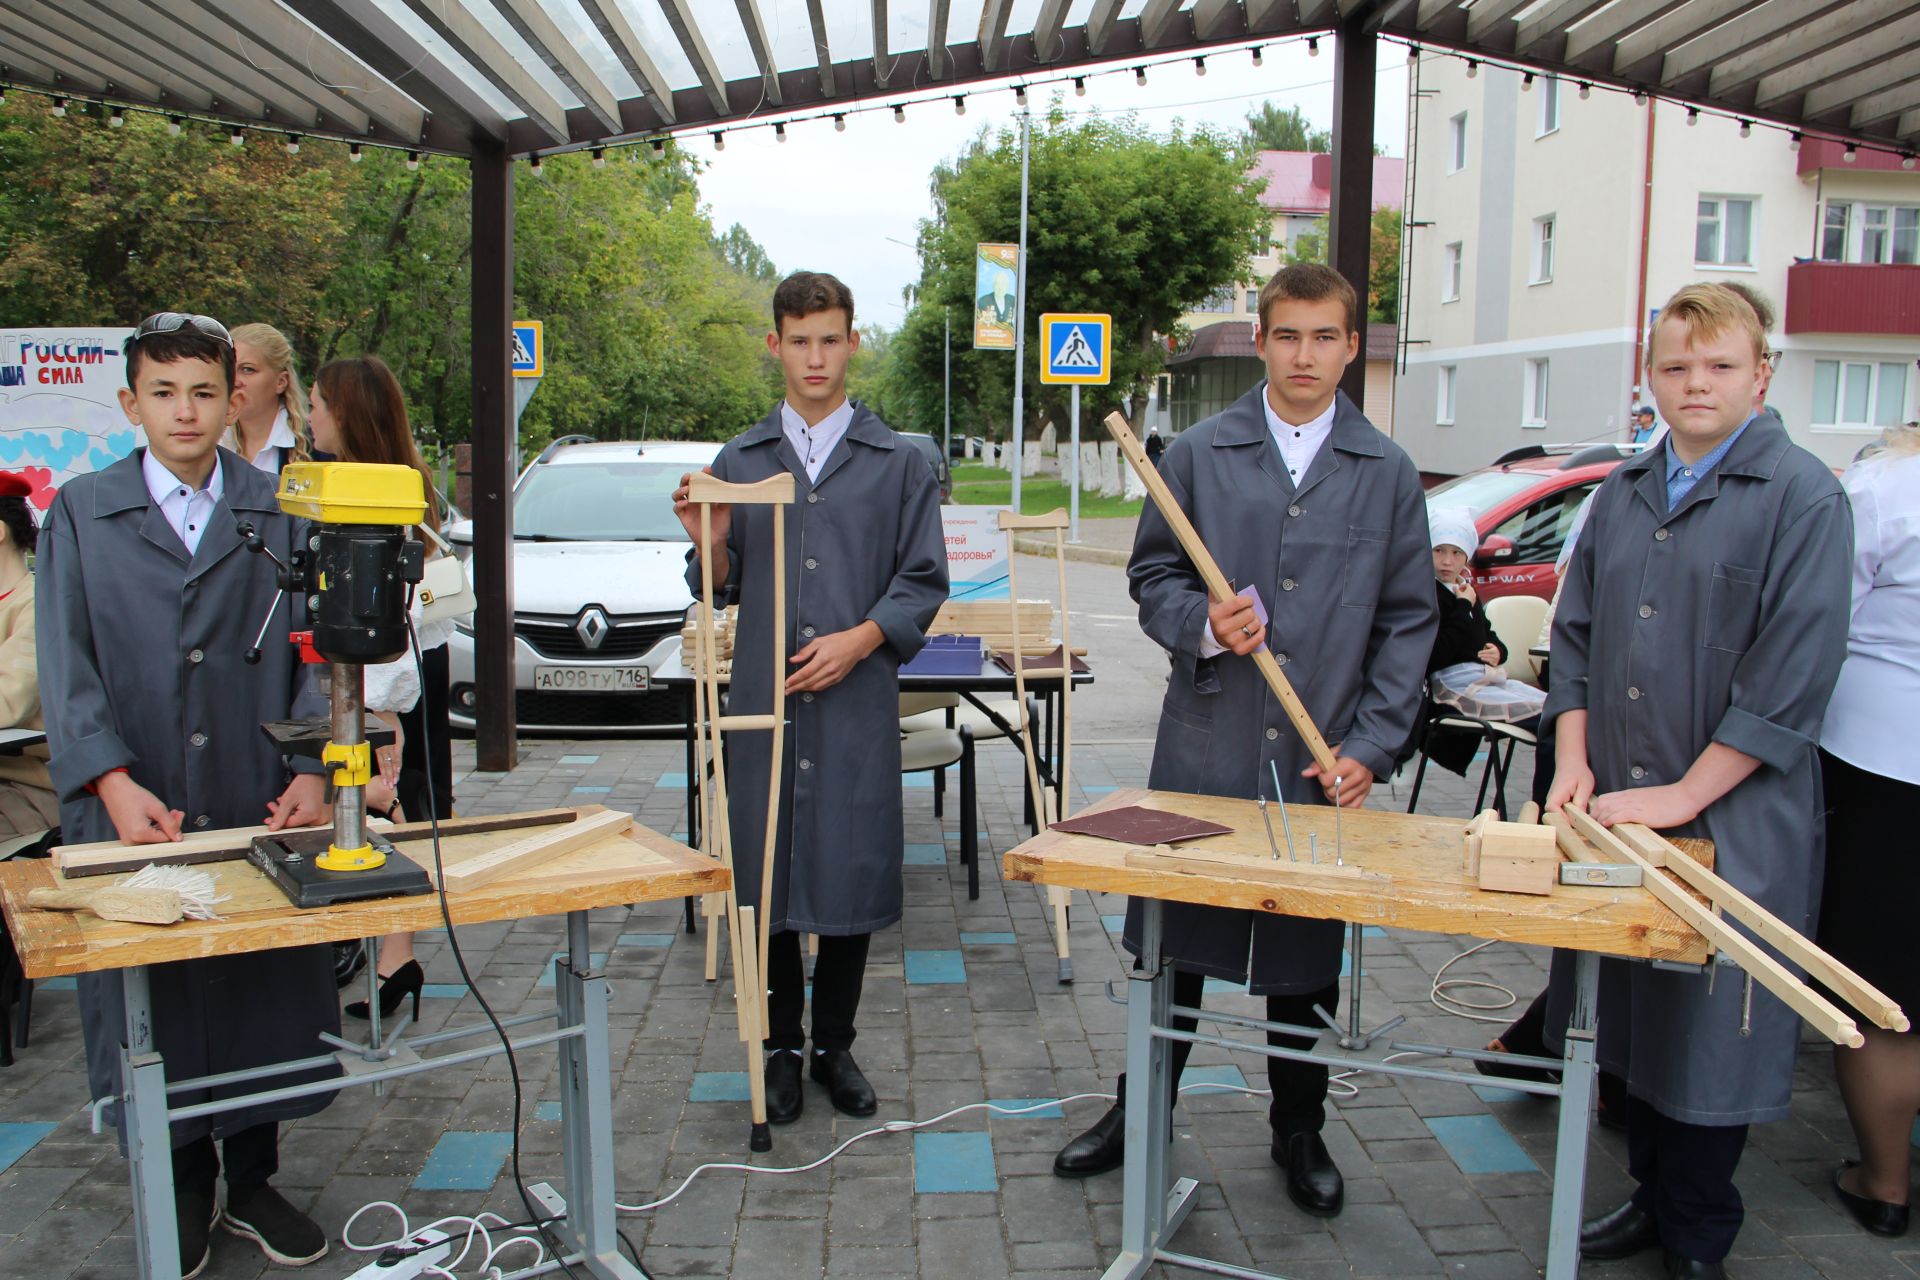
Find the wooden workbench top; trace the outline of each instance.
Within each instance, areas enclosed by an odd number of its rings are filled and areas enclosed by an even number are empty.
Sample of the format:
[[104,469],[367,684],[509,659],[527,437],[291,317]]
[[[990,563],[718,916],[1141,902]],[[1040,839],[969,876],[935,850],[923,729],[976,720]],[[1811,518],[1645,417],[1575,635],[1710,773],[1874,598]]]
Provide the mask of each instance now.
[[[215,955],[234,954],[435,928],[443,924],[438,893],[299,910],[259,871],[241,859],[201,865],[232,900],[220,904],[221,919],[156,926],[109,922],[85,913],[35,910],[24,905],[28,890],[42,885],[100,888],[118,877],[65,880],[46,859],[0,862],[0,904],[27,977],[38,979]],[[448,907],[456,925],[515,919],[724,891],[729,874],[713,860],[635,822],[628,834],[615,835],[471,891],[448,894]],[[442,861],[449,867],[527,836],[527,828],[448,836],[441,841]],[[432,871],[432,844],[411,841],[402,850]]]
[[1003,869],[1008,879],[1177,901],[1599,952],[1619,956],[1703,963],[1708,950],[1702,937],[1643,889],[1557,886],[1546,896],[1481,890],[1463,869],[1464,820],[1349,809],[1341,814],[1346,867],[1338,872],[1309,865],[1309,837],[1316,834],[1322,864],[1334,861],[1335,816],[1328,806],[1291,805],[1286,809],[1298,861],[1289,863],[1279,810],[1268,804],[1282,860],[1274,862],[1258,806],[1250,800],[1129,789],[1113,792],[1079,814],[1137,804],[1233,827],[1233,833],[1186,842],[1178,848],[1246,858],[1250,871],[1240,876],[1232,865],[1158,860],[1136,845],[1048,830],[1007,852]]

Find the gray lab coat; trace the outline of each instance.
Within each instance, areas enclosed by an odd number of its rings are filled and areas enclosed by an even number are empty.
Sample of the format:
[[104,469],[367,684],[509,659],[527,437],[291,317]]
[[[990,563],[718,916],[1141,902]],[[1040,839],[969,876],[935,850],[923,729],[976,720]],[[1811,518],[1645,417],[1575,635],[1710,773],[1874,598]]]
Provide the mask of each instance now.
[[[1846,650],[1852,517],[1841,486],[1826,466],[1792,443],[1777,417],[1767,411],[1752,421],[1727,456],[1667,513],[1664,447],[1619,466],[1599,489],[1564,582],[1554,624],[1552,686],[1544,717],[1586,708],[1588,753],[1598,793],[1678,782],[1710,743],[1720,743],[1761,760],[1761,767],[1692,822],[1667,834],[1713,839],[1718,873],[1804,935],[1813,932],[1824,865],[1821,785],[1815,738]],[[1786,1117],[1800,1020],[1783,1002],[1756,985],[1748,1037],[1740,1035],[1744,975],[1726,968],[1708,989],[1707,977],[1606,960],[1598,1015],[1600,1060],[1662,1114],[1694,1124],[1737,1125]]]
[[[901,446],[881,418],[857,403],[852,421],[813,482],[782,431],[780,409],[726,445],[711,467],[717,478],[741,484],[788,472],[795,477],[795,503],[786,509],[786,652],[789,658],[812,639],[874,621],[885,641],[830,690],[790,696],[769,928],[840,937],[868,933],[895,923],[902,914],[903,823],[897,668],[916,654],[949,590],[937,484],[921,453]],[[766,714],[772,709],[772,522],[778,506],[735,506],[729,538],[730,579],[716,586],[716,605],[740,604],[728,714]],[[730,821],[737,890],[742,903],[759,906],[772,735],[747,730],[729,734],[725,742]],[[687,580],[697,600],[701,592],[700,561],[690,551]]]
[[[1419,476],[1407,455],[1374,427],[1344,394],[1337,395],[1334,428],[1295,489],[1265,419],[1263,382],[1220,414],[1184,432],[1166,449],[1158,471],[1235,588],[1256,587],[1271,616],[1268,643],[1326,741],[1385,779],[1414,726],[1437,621],[1426,512]],[[1318,781],[1299,776],[1313,759],[1249,656],[1198,657],[1208,602],[1203,582],[1155,505],[1144,508],[1127,574],[1144,631],[1170,653],[1171,668],[1148,783],[1154,789],[1250,798],[1273,795],[1269,762],[1276,764],[1288,804],[1326,803]],[[1254,995],[1315,992],[1339,978],[1341,923],[1170,902],[1164,909],[1165,954],[1187,968],[1233,981],[1249,980]],[[1124,944],[1139,954],[1140,906],[1130,902]]]
[[[325,712],[286,636],[305,614],[282,601],[255,667],[243,662],[275,594],[274,565],[244,549],[235,521],[250,521],[278,557],[287,559],[296,542],[296,523],[277,509],[273,480],[222,448],[225,491],[192,558],[146,490],[139,451],[99,472],[69,480],[50,507],[37,551],[39,679],[64,838],[69,844],[117,838],[103,804],[84,789],[95,777],[120,766],[164,803],[185,813],[183,834],[260,823],[289,780],[287,765],[260,729],[261,722]],[[329,946],[308,946],[153,966],[148,970],[156,1041],[174,1081],[324,1053],[318,1032],[338,1032],[340,1017]],[[124,1026],[121,977],[117,971],[79,978],[90,1085],[96,1098],[117,1091]],[[174,1145],[318,1112],[332,1100],[322,1095],[173,1124]],[[233,1096],[315,1075],[172,1094],[176,1106]]]

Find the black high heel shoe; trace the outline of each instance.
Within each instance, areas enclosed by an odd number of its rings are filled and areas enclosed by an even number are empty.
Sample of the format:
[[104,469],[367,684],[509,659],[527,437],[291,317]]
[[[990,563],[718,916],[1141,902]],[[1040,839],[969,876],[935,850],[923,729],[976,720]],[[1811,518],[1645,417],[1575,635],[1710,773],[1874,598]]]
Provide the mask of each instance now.
[[1848,1160],[1833,1174],[1832,1184],[1844,1207],[1868,1232],[1885,1237],[1900,1237],[1907,1233],[1909,1221],[1909,1206],[1884,1202],[1848,1191],[1841,1183],[1841,1175],[1848,1168],[1856,1167],[1858,1161]]
[[[379,992],[380,1011],[383,1019],[392,1016],[410,994],[413,1002],[413,1016],[417,1022],[420,1015],[420,1002],[425,973],[416,960],[409,960],[406,964],[381,980]],[[347,1004],[344,1011],[349,1017],[365,1020],[369,1017],[368,1002],[363,1000]]]

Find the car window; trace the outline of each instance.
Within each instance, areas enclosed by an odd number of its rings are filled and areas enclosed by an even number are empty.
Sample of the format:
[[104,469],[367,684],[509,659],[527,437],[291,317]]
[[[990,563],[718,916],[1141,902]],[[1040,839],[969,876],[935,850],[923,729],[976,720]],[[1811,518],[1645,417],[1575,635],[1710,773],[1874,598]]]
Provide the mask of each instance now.
[[536,466],[526,478],[514,500],[515,536],[572,540],[638,540],[684,542],[689,541],[672,509],[672,493],[682,475],[696,466],[686,462],[614,461]]
[[1550,563],[1555,561],[1582,502],[1597,482],[1569,486],[1525,508],[1491,532],[1506,536],[1513,542],[1515,551],[1509,562],[1523,564]]
[[1526,471],[1485,471],[1466,474],[1437,486],[1426,495],[1429,509],[1464,507],[1483,515],[1541,480],[1539,473]]

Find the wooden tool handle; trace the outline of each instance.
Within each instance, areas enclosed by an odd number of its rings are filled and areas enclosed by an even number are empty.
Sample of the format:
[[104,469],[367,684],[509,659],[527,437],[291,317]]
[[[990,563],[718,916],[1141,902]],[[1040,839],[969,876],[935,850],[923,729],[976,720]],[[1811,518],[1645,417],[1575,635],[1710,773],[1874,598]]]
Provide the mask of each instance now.
[[688,488],[688,502],[699,504],[728,504],[751,505],[791,504],[794,500],[794,477],[786,471],[752,483],[726,482],[703,472],[696,472],[691,477]]
[[91,890],[80,890],[39,887],[28,891],[28,905],[38,909],[87,911],[108,920],[156,924],[175,923],[184,917],[184,909],[180,894],[174,889],[152,889],[106,888]]
[[1050,512],[1037,515],[1020,515],[1008,510],[1001,510],[998,515],[998,526],[1000,530],[1063,529],[1069,526],[1068,513],[1061,507]]
[[[1108,415],[1104,422],[1200,575],[1215,602],[1231,599],[1235,594],[1187,516],[1180,507],[1121,414],[1115,412]],[[1334,756],[1271,651],[1264,646],[1253,653],[1253,659],[1321,770],[1330,774],[1336,771]]]

